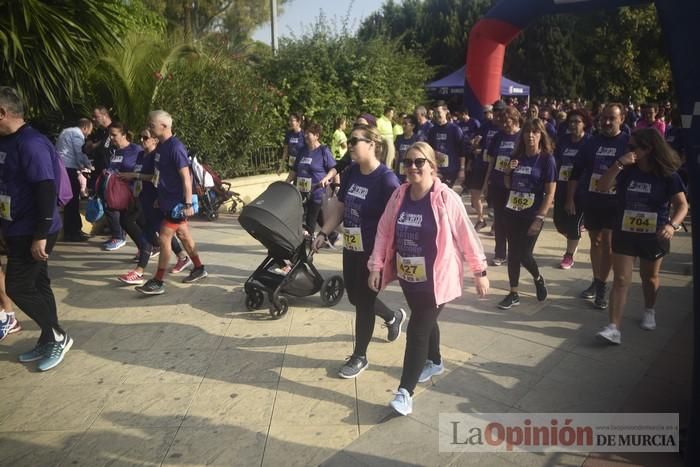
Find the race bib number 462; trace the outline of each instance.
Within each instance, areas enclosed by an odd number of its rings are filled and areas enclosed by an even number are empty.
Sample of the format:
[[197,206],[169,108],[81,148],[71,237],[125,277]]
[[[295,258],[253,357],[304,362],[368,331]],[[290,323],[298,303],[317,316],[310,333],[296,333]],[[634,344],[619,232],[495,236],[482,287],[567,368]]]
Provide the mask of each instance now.
[[496,160],[494,168],[499,171],[501,172],[505,172],[508,168],[510,164],[510,157],[508,156],[498,156]]

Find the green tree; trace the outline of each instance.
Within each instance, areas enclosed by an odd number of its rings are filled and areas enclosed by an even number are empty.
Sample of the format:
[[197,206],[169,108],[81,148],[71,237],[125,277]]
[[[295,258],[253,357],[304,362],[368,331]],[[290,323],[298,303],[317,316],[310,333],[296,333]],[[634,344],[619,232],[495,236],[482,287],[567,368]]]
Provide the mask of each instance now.
[[59,2],[44,0],[0,0],[0,47],[2,51],[0,58],[0,76],[4,77],[4,83],[18,88],[27,102],[30,115],[60,108],[65,101],[79,98],[82,92],[83,74],[89,62],[97,57],[109,44],[118,43],[126,26],[124,17],[120,15],[119,0],[106,0],[99,2],[88,0],[75,0],[68,2]]

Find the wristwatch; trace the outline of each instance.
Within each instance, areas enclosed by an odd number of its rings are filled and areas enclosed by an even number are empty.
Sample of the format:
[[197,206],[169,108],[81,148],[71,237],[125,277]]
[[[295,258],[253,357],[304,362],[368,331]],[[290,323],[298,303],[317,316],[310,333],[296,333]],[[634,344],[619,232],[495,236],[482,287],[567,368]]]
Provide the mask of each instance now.
[[620,170],[624,170],[624,165],[620,160],[616,160],[615,163],[618,169]]
[[474,277],[486,277],[487,275],[487,271],[485,270],[479,272],[475,273],[474,272]]
[[672,223],[670,224],[674,231],[677,232],[681,230],[681,225],[679,224],[674,224]]

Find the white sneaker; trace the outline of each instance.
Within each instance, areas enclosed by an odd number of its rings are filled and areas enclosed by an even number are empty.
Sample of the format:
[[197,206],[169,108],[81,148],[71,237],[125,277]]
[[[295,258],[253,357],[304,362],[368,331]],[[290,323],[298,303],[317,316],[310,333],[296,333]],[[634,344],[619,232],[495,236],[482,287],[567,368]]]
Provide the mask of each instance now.
[[402,388],[398,388],[400,389],[394,393],[395,397],[390,403],[390,406],[398,413],[405,416],[411,414],[413,405],[411,396],[406,389]]
[[441,375],[444,371],[444,364],[441,362],[438,366],[430,360],[426,360],[424,367],[419,377],[418,382],[422,383],[426,382],[431,379],[432,376]]
[[655,311],[645,311],[643,315],[642,319],[640,323],[640,327],[646,330],[651,331],[655,330],[656,326],[655,315]]
[[621,333],[614,324],[610,324],[603,329],[603,330],[596,334],[596,337],[605,342],[608,343],[619,345],[621,344]]

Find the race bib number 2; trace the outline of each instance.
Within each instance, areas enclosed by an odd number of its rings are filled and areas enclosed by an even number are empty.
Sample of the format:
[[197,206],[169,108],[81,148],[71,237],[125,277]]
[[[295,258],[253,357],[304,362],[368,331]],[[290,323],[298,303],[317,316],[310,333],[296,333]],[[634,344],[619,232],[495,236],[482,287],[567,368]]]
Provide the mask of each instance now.
[[398,277],[407,282],[417,283],[420,282],[426,282],[427,280],[425,257],[411,257],[403,258],[397,252],[397,273]]
[[623,215],[622,228],[623,231],[635,233],[655,233],[657,229],[657,213],[641,211],[625,210]]

